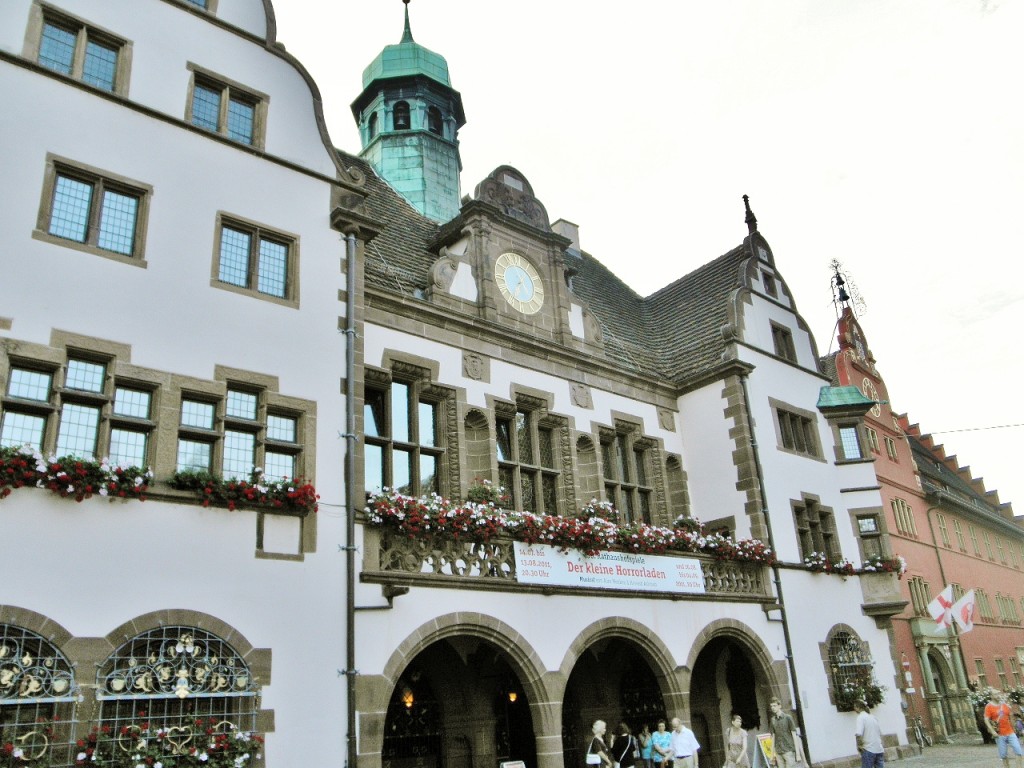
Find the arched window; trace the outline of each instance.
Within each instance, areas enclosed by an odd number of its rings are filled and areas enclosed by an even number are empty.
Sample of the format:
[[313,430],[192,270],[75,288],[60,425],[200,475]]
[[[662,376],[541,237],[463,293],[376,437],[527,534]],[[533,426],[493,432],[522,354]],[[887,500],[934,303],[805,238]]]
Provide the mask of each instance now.
[[[144,743],[155,744],[164,760],[187,752],[194,747],[221,758],[237,759],[259,752],[261,738],[253,733],[258,707],[258,688],[246,663],[227,642],[207,631],[189,626],[167,626],[139,634],[122,645],[100,666],[97,675],[97,696],[100,706],[98,727],[103,737],[114,743],[101,745],[100,749],[132,751]],[[158,730],[175,735],[158,740],[154,738]]]
[[442,115],[439,109],[435,107],[430,107],[427,114],[428,122],[428,130],[432,133],[439,135],[443,135],[443,128]]
[[394,105],[393,114],[393,130],[407,130],[411,128],[410,113],[410,108],[408,102],[404,101],[399,101]]
[[873,669],[874,663],[867,644],[848,631],[837,631],[830,639],[828,645],[828,656],[834,701],[838,711],[852,711],[857,700],[864,700],[869,707],[874,707],[884,699],[884,689],[875,681]]
[[367,126],[368,135],[368,139],[372,139],[376,136],[378,129],[378,117],[376,111],[370,115]]
[[74,720],[74,711],[78,692],[71,665],[55,646],[41,636],[19,626],[0,624],[0,749],[11,744],[13,764],[66,766],[73,763],[70,725]]

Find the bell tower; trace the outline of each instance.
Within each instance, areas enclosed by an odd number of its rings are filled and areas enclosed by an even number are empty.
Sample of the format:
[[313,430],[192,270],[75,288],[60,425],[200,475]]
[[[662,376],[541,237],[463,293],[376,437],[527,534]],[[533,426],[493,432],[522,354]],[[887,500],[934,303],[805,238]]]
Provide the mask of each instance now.
[[362,77],[363,91],[352,105],[353,114],[359,127],[362,147],[360,156],[371,164],[380,176],[424,215],[440,223],[446,222],[458,214],[461,199],[459,177],[462,166],[458,146],[458,131],[465,122],[461,96],[452,88],[445,59],[415,42],[410,28],[408,0],[402,0],[405,4],[405,26],[400,44],[386,46],[364,71]]

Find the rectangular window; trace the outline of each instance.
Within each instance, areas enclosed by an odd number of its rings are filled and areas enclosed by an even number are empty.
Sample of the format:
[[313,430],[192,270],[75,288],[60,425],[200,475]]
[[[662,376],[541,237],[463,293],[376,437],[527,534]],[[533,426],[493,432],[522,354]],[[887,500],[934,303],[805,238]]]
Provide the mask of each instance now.
[[101,255],[142,264],[145,224],[151,190],[146,185],[51,157],[48,163],[37,228],[33,237],[55,243],[66,244],[75,243],[81,249]]
[[782,358],[793,362],[797,361],[796,353],[791,331],[787,328],[773,322],[771,322],[771,329],[775,354]]
[[945,516],[941,513],[937,513],[936,518],[941,538],[942,544],[945,547],[950,547],[950,541],[946,524]]
[[766,294],[776,299],[778,295],[775,279],[773,275],[761,269],[762,283]]
[[916,523],[914,517],[913,510],[905,500],[898,498],[894,498],[891,503],[892,508],[897,531],[908,536],[917,536]]
[[815,458],[821,458],[821,453],[818,443],[816,431],[816,422],[811,416],[793,412],[782,408],[776,408],[775,412],[777,423],[780,448],[802,455]]
[[966,551],[966,546],[961,523],[959,519],[954,519],[954,529],[958,544],[959,549],[962,551]]
[[866,431],[869,447],[873,453],[879,453],[880,451],[877,432],[873,429],[869,427],[866,427]]
[[1001,690],[1006,690],[1009,686],[1003,659],[997,658],[993,660],[999,680]]
[[256,225],[244,224],[235,221],[221,220],[219,228],[219,244],[215,266],[216,284],[237,287],[258,296],[286,300],[292,302],[298,297],[295,287],[297,272],[294,264],[297,245],[295,238],[266,230]]
[[864,558],[875,556],[881,557],[883,555],[881,537],[881,529],[879,523],[879,519],[877,515],[866,515],[857,517],[857,531],[861,539]]
[[995,618],[989,598],[985,590],[980,588],[975,588],[975,595],[978,612],[983,620],[991,622],[995,620]]
[[996,545],[1000,562],[1003,564],[1007,564],[1007,558],[1003,540],[1001,537],[996,537]]
[[229,385],[224,398],[216,401],[189,396],[182,397],[179,425],[177,471],[206,471],[218,473],[224,478],[248,480],[256,468],[260,469],[264,478],[275,481],[295,477],[301,470],[302,445],[300,441],[301,414],[279,412],[271,394],[265,391]]
[[123,95],[127,94],[130,47],[126,41],[110,33],[48,8],[42,11],[42,19],[38,27],[31,26],[32,44],[37,51],[36,60],[41,66],[102,90]]
[[601,450],[603,455],[604,483],[606,498],[620,512],[622,524],[651,523],[651,502],[653,490],[649,483],[649,472],[650,452],[654,444],[646,438],[637,437],[632,427],[629,432],[606,433],[601,440]]
[[[441,492],[440,477],[444,449],[439,443],[438,437],[442,414],[442,403],[426,391],[427,387],[417,381],[392,381],[388,387],[367,387],[364,405],[364,481],[367,492],[378,492],[388,487],[402,494],[419,497]],[[292,426],[276,418],[272,423],[278,446],[285,443]],[[508,448],[509,434],[504,434],[504,439]]]
[[1020,666],[1016,657],[1012,656],[1008,658],[1009,667],[1012,675],[1015,687],[1022,685]]
[[985,543],[986,548],[987,556],[989,560],[994,560],[995,558],[991,540],[990,535],[988,531],[983,531],[983,535]]
[[863,458],[863,454],[860,445],[858,433],[856,426],[839,426],[839,433],[843,458],[850,460]]
[[976,528],[972,525],[969,525],[969,533],[972,544],[973,549],[975,556],[981,557],[981,551],[979,545]]
[[922,577],[913,577],[908,581],[911,597],[912,607],[915,615],[920,616],[928,615],[928,605],[931,600],[929,584]]
[[806,559],[814,553],[824,554],[830,562],[838,562],[841,558],[833,515],[831,510],[820,506],[817,501],[806,499],[794,507],[794,516],[800,547],[801,558]]
[[497,446],[499,482],[511,494],[516,509],[543,514],[556,515],[560,513],[561,479],[556,426],[550,418],[544,417],[541,412],[523,407],[495,415],[496,431],[499,437]]
[[987,678],[983,661],[981,658],[975,658],[976,677],[980,688],[984,688],[988,687]]
[[888,457],[894,461],[898,461],[898,454],[896,444],[894,439],[884,435],[884,441]]
[[205,73],[190,65],[194,71],[186,118],[191,124],[208,131],[222,135],[234,141],[251,146],[262,147],[267,96],[222,78]]

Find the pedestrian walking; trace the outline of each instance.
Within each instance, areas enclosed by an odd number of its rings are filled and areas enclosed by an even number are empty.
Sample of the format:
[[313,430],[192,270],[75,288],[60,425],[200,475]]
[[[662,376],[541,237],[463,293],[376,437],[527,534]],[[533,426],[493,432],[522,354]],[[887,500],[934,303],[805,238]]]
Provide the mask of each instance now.
[[871,713],[865,700],[860,700],[855,703],[855,708],[858,713],[855,732],[858,751],[861,756],[861,768],[884,768],[884,750],[880,725],[876,717]]

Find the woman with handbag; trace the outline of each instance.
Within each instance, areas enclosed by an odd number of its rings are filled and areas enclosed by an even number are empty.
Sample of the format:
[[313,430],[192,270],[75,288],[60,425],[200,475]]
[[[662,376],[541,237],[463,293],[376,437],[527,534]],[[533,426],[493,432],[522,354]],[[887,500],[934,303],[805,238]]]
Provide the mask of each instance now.
[[611,743],[611,754],[615,764],[615,768],[633,768],[639,758],[639,748],[638,743],[632,735],[628,724],[621,721]]
[[600,768],[613,768],[612,761],[609,755],[608,750],[603,738],[606,731],[606,723],[602,720],[596,720],[592,727],[592,737],[589,744],[586,756],[586,766],[597,766]]

